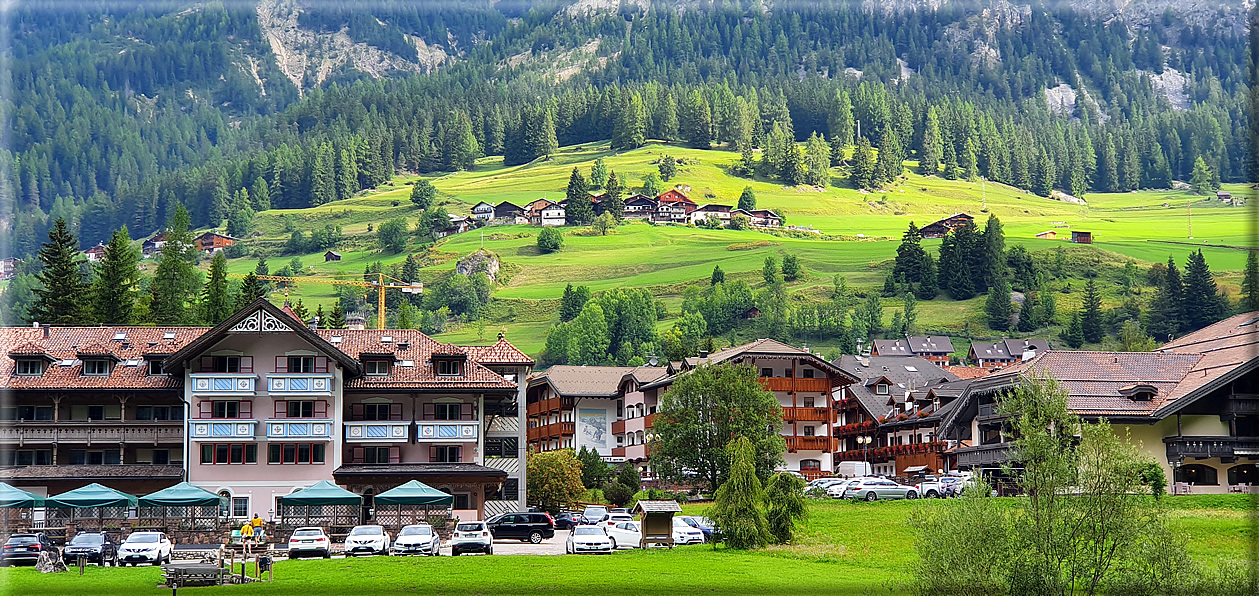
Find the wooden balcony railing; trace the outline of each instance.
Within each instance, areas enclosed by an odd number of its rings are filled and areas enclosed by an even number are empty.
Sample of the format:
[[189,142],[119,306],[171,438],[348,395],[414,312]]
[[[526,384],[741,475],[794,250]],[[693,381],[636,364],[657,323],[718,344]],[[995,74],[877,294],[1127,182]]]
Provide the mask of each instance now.
[[575,424],[572,422],[559,422],[528,429],[527,438],[531,441],[557,437],[565,435],[571,435],[575,433]]
[[626,420],[618,420],[613,422],[611,431],[613,435],[620,435],[626,433]]
[[645,428],[649,429],[653,426],[656,415],[657,414],[653,413],[646,416],[645,424]]
[[850,436],[873,433],[879,425],[873,420],[864,422],[847,424],[836,427],[834,434],[837,436]]
[[527,415],[535,415],[553,411],[558,411],[564,409],[571,409],[575,403],[572,399],[556,397],[545,399],[527,404]]
[[821,478],[828,478],[834,476],[834,472],[821,470],[799,470],[799,473],[803,475],[809,481]]
[[816,450],[827,452],[832,452],[837,450],[838,442],[836,438],[821,436],[808,437],[802,436],[789,436],[785,438],[788,451]]
[[625,457],[626,447],[617,447],[612,449],[612,457]]
[[0,426],[0,441],[7,443],[26,444],[78,443],[88,444],[149,443],[181,443],[184,438],[184,421],[122,421],[36,421],[8,422]]
[[821,422],[832,422],[836,419],[835,412],[827,408],[811,407],[783,407],[783,417],[784,421],[789,422],[795,421],[800,422],[812,421]]
[[797,378],[787,377],[761,377],[760,379],[762,384],[767,390],[788,392],[792,391],[803,392],[829,392],[831,388],[829,380],[824,378],[818,379]]

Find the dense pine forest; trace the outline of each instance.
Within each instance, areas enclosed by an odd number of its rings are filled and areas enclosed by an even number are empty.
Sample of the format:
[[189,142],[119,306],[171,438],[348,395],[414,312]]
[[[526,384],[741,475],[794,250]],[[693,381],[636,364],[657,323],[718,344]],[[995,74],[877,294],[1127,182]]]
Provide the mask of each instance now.
[[[430,73],[381,77],[345,68],[299,90],[280,70],[253,7],[245,4],[111,3],[96,11],[66,12],[35,3],[7,13],[12,37],[4,114],[9,137],[1,157],[7,240],[0,252],[32,256],[56,219],[63,217],[85,247],[104,241],[124,224],[135,238],[153,233],[183,204],[194,228],[246,221],[259,209],[315,206],[378,185],[399,171],[428,172],[471,168],[480,156],[502,156],[507,163],[526,163],[566,145],[601,141],[629,149],[651,138],[731,150],[732,171],[778,178],[789,184],[827,182],[819,170],[839,165],[855,186],[875,188],[897,177],[903,160],[917,160],[922,172],[960,178],[985,177],[1044,195],[1169,187],[1176,180],[1213,184],[1243,178],[1247,57],[1244,34],[1168,13],[1144,22],[1107,19],[1039,4],[980,12],[976,5],[905,11],[873,10],[859,2],[785,3],[766,11],[762,2],[655,3],[648,9],[624,2],[619,10],[575,12],[569,2],[492,3],[484,0],[453,10],[385,2],[367,11],[313,10],[301,13],[299,24],[318,31],[339,30],[388,54],[410,59],[413,39],[441,40],[453,57]],[[589,51],[588,65],[557,73],[554,58]],[[1184,88],[1165,93],[1150,78],[1174,72],[1184,77]],[[1070,85],[1074,105],[1047,101],[1046,89]]]

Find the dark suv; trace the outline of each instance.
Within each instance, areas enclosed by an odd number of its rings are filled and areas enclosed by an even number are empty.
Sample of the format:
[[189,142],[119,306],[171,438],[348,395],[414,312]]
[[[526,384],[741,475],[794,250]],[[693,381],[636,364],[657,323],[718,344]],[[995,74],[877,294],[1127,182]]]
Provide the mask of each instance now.
[[543,539],[548,539],[553,537],[555,533],[555,522],[548,513],[535,513],[519,512],[504,514],[487,520],[487,526],[495,539],[517,539],[535,544],[541,543]]
[[88,563],[96,563],[102,566],[118,566],[118,544],[107,533],[100,532],[96,533],[78,533],[64,548],[62,555],[67,565],[77,564],[80,557]]
[[47,536],[43,532],[33,534],[17,534],[11,535],[0,553],[0,565],[6,566],[17,563],[26,563],[35,564],[42,552],[52,552],[55,560],[58,551]]

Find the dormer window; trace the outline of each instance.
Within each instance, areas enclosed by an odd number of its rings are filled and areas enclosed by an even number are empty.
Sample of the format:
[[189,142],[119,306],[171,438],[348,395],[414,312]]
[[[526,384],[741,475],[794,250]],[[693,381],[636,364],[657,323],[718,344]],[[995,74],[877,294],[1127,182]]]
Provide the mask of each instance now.
[[1150,384],[1146,383],[1139,383],[1126,386],[1119,390],[1120,394],[1129,399],[1135,401],[1150,401],[1156,396],[1158,392],[1157,388]]
[[876,385],[876,394],[881,395],[888,395],[890,392],[890,386],[885,383],[880,383]]
[[29,359],[31,360],[16,360],[16,374],[20,376],[39,376],[43,374],[43,360]]
[[462,361],[450,359],[435,360],[436,369],[439,376],[458,376],[462,374]]
[[389,373],[389,361],[385,360],[368,360],[364,362],[365,373],[369,376],[387,376]]
[[90,376],[107,376],[109,373],[109,361],[104,359],[83,360],[83,375]]
[[158,359],[147,360],[147,375],[164,375],[165,373],[162,367],[162,361]]

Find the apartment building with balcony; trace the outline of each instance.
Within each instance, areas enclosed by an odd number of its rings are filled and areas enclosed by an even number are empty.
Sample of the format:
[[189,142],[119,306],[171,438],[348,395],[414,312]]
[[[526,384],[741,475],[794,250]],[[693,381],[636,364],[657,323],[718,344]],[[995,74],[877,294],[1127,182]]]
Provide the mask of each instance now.
[[[944,415],[949,412],[966,383],[954,374],[938,366],[936,361],[914,356],[845,356],[835,361],[836,365],[860,380],[844,388],[838,401],[839,423],[836,436],[840,443],[835,461],[865,461],[870,463],[874,473],[894,475],[925,470],[936,471],[950,467],[946,452],[954,446],[941,439],[938,429]],[[857,440],[867,436],[872,442],[865,444]]]
[[0,327],[0,392],[5,396],[0,408],[0,479],[43,497],[98,482],[135,494],[151,492],[182,481],[186,454],[182,377],[169,375],[161,368],[162,361],[200,335],[205,328],[115,327]]
[[648,465],[651,433],[661,396],[671,384],[674,378],[667,367],[642,366],[629,369],[621,378],[619,388],[619,399],[617,403],[618,421],[613,424],[612,430],[617,445],[613,450],[613,461],[625,461],[639,468],[641,474],[647,477],[653,476]]
[[616,446],[612,427],[622,416],[619,388],[622,379],[633,367],[557,365],[530,377],[526,388],[527,436],[529,445],[538,451],[547,451],[567,448],[577,450],[584,448],[592,449],[611,462],[613,457],[613,450]]
[[1259,482],[1259,335],[1259,312],[1240,314],[1177,339],[1152,352],[1134,353],[1050,351],[971,382],[960,396],[958,404],[940,425],[942,435],[961,444],[955,452],[957,467],[997,474],[1002,464],[1013,462],[1009,420],[997,406],[1001,394],[1033,376],[1050,375],[1068,392],[1068,408],[1087,423],[1106,418],[1118,435],[1131,437],[1142,451],[1163,466],[1171,492],[1215,493],[1238,492]]

